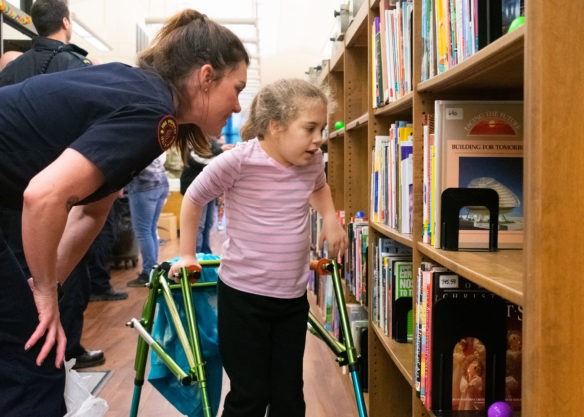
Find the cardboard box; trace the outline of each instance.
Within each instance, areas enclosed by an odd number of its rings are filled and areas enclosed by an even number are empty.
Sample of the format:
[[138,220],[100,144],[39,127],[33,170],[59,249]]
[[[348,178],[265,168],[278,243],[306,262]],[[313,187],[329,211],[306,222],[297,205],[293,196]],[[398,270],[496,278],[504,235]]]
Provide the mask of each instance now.
[[183,196],[177,191],[172,191],[168,196],[164,206],[163,205],[162,213],[174,214],[176,218],[177,229],[180,229],[180,211],[182,203]]
[[157,225],[159,238],[161,239],[168,240],[172,240],[177,238],[177,217],[173,213],[161,212]]

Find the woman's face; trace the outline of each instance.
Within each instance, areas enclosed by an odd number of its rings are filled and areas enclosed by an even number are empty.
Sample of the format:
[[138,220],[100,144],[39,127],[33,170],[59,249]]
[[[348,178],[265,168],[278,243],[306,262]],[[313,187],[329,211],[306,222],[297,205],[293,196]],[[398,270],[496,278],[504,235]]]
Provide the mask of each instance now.
[[231,117],[232,113],[237,113],[241,111],[238,96],[245,87],[247,79],[247,65],[241,61],[236,67],[227,69],[222,79],[214,80],[214,74],[210,66],[205,66],[191,74],[187,82],[191,108],[178,116],[179,123],[193,123],[200,127],[205,134],[213,136],[219,136],[222,129],[226,124],[227,119]]

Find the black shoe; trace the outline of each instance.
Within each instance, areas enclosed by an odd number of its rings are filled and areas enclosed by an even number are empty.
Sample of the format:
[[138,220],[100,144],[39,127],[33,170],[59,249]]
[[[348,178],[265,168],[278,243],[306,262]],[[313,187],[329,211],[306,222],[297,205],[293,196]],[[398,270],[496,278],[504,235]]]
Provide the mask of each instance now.
[[124,300],[128,298],[128,292],[116,292],[112,287],[106,291],[102,293],[96,294],[91,294],[89,300],[90,302],[95,301],[109,301]]
[[127,282],[127,286],[130,287],[144,287],[148,282],[149,284],[149,278],[148,274],[144,273],[140,273],[136,279]]
[[105,357],[103,351],[99,350],[93,350],[89,351],[85,350],[85,352],[75,358],[76,362],[72,369],[80,369],[97,366],[101,365],[105,363]]

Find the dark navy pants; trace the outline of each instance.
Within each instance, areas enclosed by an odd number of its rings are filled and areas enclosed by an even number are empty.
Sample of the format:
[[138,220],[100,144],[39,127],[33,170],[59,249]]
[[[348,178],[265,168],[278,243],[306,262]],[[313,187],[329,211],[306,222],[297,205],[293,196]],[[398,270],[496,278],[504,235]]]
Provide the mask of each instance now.
[[91,294],[102,294],[112,290],[111,281],[111,276],[110,259],[113,246],[115,242],[114,225],[114,206],[111,210],[102,229],[89,249],[87,256],[91,287]]
[[[83,353],[85,349],[81,346],[81,337],[83,326],[83,314],[88,304],[91,290],[91,284],[86,255],[71,273],[63,286],[63,295],[59,301],[59,307],[62,325],[67,337],[66,356],[67,360]],[[0,213],[0,228],[12,252],[26,277],[30,277],[30,272],[27,265],[22,246],[21,211],[1,208]]]
[[224,368],[230,379],[230,391],[225,398],[223,417],[264,417],[269,404],[269,417],[301,417],[305,415],[305,405],[303,393],[303,360],[306,338],[308,311],[309,307],[306,294],[301,297],[292,299],[282,299],[257,295],[236,290],[219,281],[218,288],[218,325],[219,347]]
[[61,417],[66,413],[64,398],[65,374],[63,365],[60,370],[55,367],[55,347],[39,368],[35,362],[44,342],[44,337],[40,340],[27,352],[23,348],[38,324],[38,315],[32,294],[27,282],[28,274],[25,274],[0,229],[0,407],[0,415],[4,417],[34,417],[38,416]]

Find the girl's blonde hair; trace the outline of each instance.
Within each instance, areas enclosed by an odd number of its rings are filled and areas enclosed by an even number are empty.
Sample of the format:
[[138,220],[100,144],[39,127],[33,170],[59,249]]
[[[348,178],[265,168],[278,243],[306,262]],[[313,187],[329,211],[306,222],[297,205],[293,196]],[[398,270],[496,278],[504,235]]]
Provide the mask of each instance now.
[[[178,102],[178,108],[189,110],[190,106],[186,85],[187,78],[196,70],[207,64],[212,65],[217,80],[221,79],[227,71],[235,69],[242,62],[249,66],[249,57],[241,41],[235,34],[225,27],[211,20],[196,10],[186,9],[171,17],[154,39],[153,45],[138,56],[138,67],[157,73],[168,85],[173,96]],[[199,127],[193,124],[179,125],[178,139],[176,144],[181,151],[191,148],[203,155],[209,154],[209,142]]]
[[278,122],[286,129],[291,121],[295,120],[305,100],[319,100],[326,106],[328,101],[326,95],[320,88],[309,82],[298,79],[281,79],[262,88],[254,98],[251,104],[248,118],[244,125],[240,130],[240,135],[244,141],[257,137],[262,140],[269,126],[270,121]]

